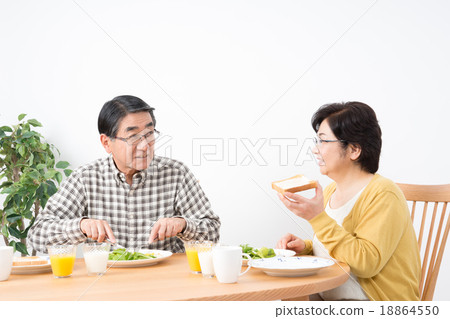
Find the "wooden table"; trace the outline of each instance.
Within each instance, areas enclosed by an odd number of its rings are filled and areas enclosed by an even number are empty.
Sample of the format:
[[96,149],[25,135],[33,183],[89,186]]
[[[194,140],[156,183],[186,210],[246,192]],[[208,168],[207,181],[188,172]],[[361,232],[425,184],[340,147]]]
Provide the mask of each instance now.
[[308,300],[308,295],[334,288],[342,284],[348,279],[349,267],[343,262],[320,270],[316,275],[305,277],[277,277],[269,276],[258,269],[251,269],[234,284],[220,284],[215,277],[211,279],[190,273],[189,268],[185,254],[175,254],[169,258],[155,265],[139,268],[110,268],[105,275],[98,277],[87,276],[85,264],[83,259],[77,259],[72,276],[67,278],[57,279],[50,273],[27,275],[11,275],[8,281],[0,282],[0,300],[148,300],[272,300],[300,298],[296,300]]

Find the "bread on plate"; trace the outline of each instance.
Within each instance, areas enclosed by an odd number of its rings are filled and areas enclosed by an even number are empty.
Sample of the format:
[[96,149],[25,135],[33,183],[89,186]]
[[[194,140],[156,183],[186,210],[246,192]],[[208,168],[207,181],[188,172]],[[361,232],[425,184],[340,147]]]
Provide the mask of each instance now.
[[48,262],[47,260],[38,256],[28,256],[24,257],[18,257],[13,260],[13,266],[25,266],[38,265],[47,264]]

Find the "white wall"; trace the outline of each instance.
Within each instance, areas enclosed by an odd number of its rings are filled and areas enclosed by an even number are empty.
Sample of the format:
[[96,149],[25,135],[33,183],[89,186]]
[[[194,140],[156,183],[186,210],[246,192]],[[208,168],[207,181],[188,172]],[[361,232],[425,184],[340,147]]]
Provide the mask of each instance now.
[[[383,132],[383,148],[380,173],[398,182],[434,184],[450,183],[448,136],[450,52],[448,15],[450,4],[445,1],[135,1],[0,1],[0,125],[15,123],[18,113],[27,113],[43,123],[42,133],[61,150],[61,159],[67,160],[75,167],[105,155],[100,143],[96,126],[97,115],[103,103],[117,95],[132,94],[140,97],[156,108],[157,127],[172,139],[157,152],[170,154],[190,166],[207,193],[215,210],[222,218],[222,241],[228,243],[246,243],[270,246],[286,231],[310,237],[309,226],[282,207],[270,187],[271,181],[302,173],[327,185],[330,179],[319,175],[316,165],[301,146],[314,133],[310,126],[310,117],[319,106],[328,102],[358,100],[370,104],[377,113]],[[435,300],[450,300],[450,290],[442,283],[449,282],[449,273],[441,270]],[[217,146],[217,153],[200,158],[193,145],[206,138],[215,138],[207,143],[203,140],[204,152]],[[291,144],[286,154],[275,145],[280,142]],[[450,267],[449,249],[441,269]]]

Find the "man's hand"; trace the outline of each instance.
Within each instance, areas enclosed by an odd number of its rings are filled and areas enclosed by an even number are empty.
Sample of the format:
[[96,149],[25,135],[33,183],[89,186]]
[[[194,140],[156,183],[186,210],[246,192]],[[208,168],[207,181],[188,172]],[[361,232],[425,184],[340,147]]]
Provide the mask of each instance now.
[[289,249],[295,251],[296,253],[300,253],[305,249],[306,245],[304,241],[300,238],[289,233],[285,235],[278,241],[278,242],[276,246],[277,249]]
[[103,242],[107,238],[114,244],[116,241],[115,237],[113,234],[112,230],[107,222],[103,220],[89,219],[82,219],[80,226],[82,232],[88,237],[99,242]]
[[286,192],[285,191],[284,195],[278,194],[279,198],[288,209],[296,215],[307,220],[310,220],[324,211],[323,194],[322,188],[319,183],[315,195],[313,198],[309,199],[297,194]]
[[167,238],[176,236],[178,233],[182,232],[186,225],[186,222],[184,218],[179,218],[175,217],[173,218],[162,218],[157,221],[154,225],[150,234],[149,239],[149,243],[153,243],[155,241],[159,240],[163,240]]

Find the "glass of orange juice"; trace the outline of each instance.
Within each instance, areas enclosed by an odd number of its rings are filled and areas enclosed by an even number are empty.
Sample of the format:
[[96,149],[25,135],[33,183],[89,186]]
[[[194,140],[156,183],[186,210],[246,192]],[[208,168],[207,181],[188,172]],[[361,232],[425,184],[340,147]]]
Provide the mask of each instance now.
[[199,259],[198,254],[199,249],[207,242],[205,241],[186,241],[188,242],[184,242],[185,249],[188,262],[191,272],[195,274],[200,274],[201,272],[201,268]]
[[55,278],[63,278],[68,277],[72,275],[76,254],[76,245],[55,245],[51,246],[48,246],[48,252],[50,257],[50,261],[53,274]]

